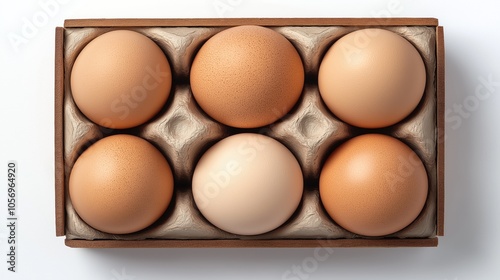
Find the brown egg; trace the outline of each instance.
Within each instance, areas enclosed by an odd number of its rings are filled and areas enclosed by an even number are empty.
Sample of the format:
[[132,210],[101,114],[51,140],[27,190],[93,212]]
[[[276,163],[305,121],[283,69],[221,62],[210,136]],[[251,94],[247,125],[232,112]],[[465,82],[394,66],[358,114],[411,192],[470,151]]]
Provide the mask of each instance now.
[[162,154],[152,144],[141,138],[129,135],[115,135],[101,139],[82,153],[72,168],[69,180],[69,194],[74,208],[80,217],[88,224],[98,230],[114,234],[122,234],[131,233],[146,228],[159,218],[167,208],[173,195],[173,177],[169,164]]
[[167,59],[163,52],[151,39],[137,32],[125,30],[107,32],[88,43],[78,56],[71,71],[71,90],[75,103],[83,114],[95,123],[108,128],[124,129],[139,125],[151,119],[164,105],[170,93],[172,79],[170,67]]
[[402,37],[393,32],[381,29],[363,29],[348,34],[336,41],[324,56],[319,69],[318,84],[321,95],[328,108],[340,119],[352,125],[365,128],[378,128],[392,125],[402,120],[414,110],[422,98],[426,82],[426,73],[423,61],[419,53],[412,44]]
[[304,83],[304,70],[300,56],[292,44],[282,35],[268,28],[257,26],[238,26],[220,32],[209,39],[201,48],[194,59],[190,75],[191,88],[196,101],[205,112],[217,121],[230,126],[242,128],[254,128],[270,124],[287,114],[299,99]]
[[392,137],[379,134],[366,134],[347,141],[333,151],[326,161],[321,172],[319,185],[321,200],[326,210],[333,220],[342,227],[354,233],[367,236],[382,236],[396,232],[406,227],[419,215],[425,203],[428,190],[428,180],[425,168],[418,155],[404,143]]

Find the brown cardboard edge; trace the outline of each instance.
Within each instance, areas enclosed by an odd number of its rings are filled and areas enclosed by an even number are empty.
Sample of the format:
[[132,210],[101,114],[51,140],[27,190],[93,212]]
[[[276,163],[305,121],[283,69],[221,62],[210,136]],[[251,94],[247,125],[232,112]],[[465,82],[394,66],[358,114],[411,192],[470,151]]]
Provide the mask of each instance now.
[[65,235],[65,210],[64,206],[65,202],[64,185],[64,159],[63,154],[64,150],[63,143],[63,110],[64,88],[64,28],[60,27],[56,27],[55,34],[55,102],[54,115],[55,159],[55,194],[56,236],[61,236]]
[[437,236],[444,236],[444,220],[445,186],[445,110],[445,58],[444,35],[444,31],[442,26],[438,26],[436,30],[437,48],[436,47],[437,55],[437,107],[438,121],[437,126],[438,130],[437,163],[437,176],[438,180],[437,199]]
[[343,239],[329,240],[321,239],[307,240],[303,239],[273,240],[146,240],[134,241],[112,240],[65,240],[65,245],[74,248],[302,248],[325,247],[335,247],[339,248],[344,247],[436,247],[438,244],[438,238],[430,238],[426,239],[380,239],[376,240],[354,239]]
[[[444,236],[444,103],[445,99],[444,64],[444,42],[443,27],[438,26],[438,20],[434,18],[294,18],[234,18],[232,19],[81,19],[65,20],[64,27],[91,27],[154,26],[228,26],[246,24],[266,25],[271,26],[286,25],[337,25],[360,26],[381,25],[390,26],[403,25],[436,26],[437,54],[437,70],[438,158],[437,236]],[[148,240],[136,241],[114,240],[74,240],[66,239],[65,243],[68,247],[81,248],[209,248],[260,247],[316,247],[320,246],[329,247],[436,247],[438,243],[438,238],[429,238],[425,239],[391,239],[369,240],[356,239],[318,240],[179,240]],[[55,192],[56,236],[65,236],[65,212],[63,140],[63,136],[64,60],[64,28],[56,27],[55,64]]]
[[438,26],[438,19],[434,18],[197,18],[175,19],[123,19],[69,19],[64,21],[64,27],[133,27],[156,26],[160,27],[171,26],[186,26],[190,27],[199,26],[223,26],[246,25],[262,25],[269,26],[292,25],[299,25],[303,26],[314,25],[360,26],[396,26],[401,25],[410,26],[414,25],[425,26]]

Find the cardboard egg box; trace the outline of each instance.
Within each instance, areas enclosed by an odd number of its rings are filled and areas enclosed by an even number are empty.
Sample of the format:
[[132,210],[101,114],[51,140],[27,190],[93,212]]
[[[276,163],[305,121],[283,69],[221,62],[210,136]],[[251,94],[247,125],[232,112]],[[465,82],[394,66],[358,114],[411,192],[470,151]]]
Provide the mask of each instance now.
[[[444,234],[444,41],[443,29],[435,18],[240,18],[236,19],[96,19],[66,20],[64,26],[56,28],[55,57],[55,186],[56,236],[66,236],[65,245],[72,247],[319,247],[412,247],[437,246],[439,236]],[[189,79],[190,66],[198,49],[212,36],[222,30],[239,25],[258,25],[268,27],[282,34],[295,46],[303,62],[305,73],[305,83],[301,98],[288,114],[273,124],[258,129],[236,129],[219,124],[202,111],[195,101],[190,90]],[[255,236],[241,236],[225,232],[210,224],[197,209],[192,198],[190,181],[197,161],[208,148],[221,139],[240,132],[260,133],[273,137],[290,149],[301,165],[304,177],[304,193],[299,207],[288,221],[273,231]],[[332,150],[345,140],[364,133],[380,133],[396,137],[412,148],[421,158],[428,174],[429,190],[425,206],[415,221],[401,231],[382,237],[365,237],[354,234],[338,226],[326,213],[319,198],[318,180],[322,165]],[[383,129],[362,129],[351,126],[336,118],[324,104],[319,93],[317,82],[318,69],[324,54],[335,41],[350,32],[369,27],[377,27],[395,32],[413,44],[422,56],[426,68],[427,80],[423,98],[413,113],[397,124]],[[175,178],[174,195],[168,209],[160,219],[147,228],[135,233],[120,235],[104,233],[94,229],[81,220],[73,208],[68,193],[68,177],[77,158],[85,149],[103,137],[121,133],[128,133],[144,138],[157,147],[169,161]],[[140,32],[155,41],[168,58],[173,76],[171,95],[160,113],[143,125],[128,130],[114,130],[98,126],[85,117],[76,106],[72,98],[69,80],[72,66],[79,53],[88,42],[107,31],[125,29]]]

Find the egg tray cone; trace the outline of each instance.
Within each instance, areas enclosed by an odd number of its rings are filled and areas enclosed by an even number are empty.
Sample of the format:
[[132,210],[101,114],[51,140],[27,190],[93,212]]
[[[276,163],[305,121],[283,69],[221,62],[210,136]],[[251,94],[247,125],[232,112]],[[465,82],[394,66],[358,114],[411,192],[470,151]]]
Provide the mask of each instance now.
[[[190,66],[197,51],[207,39],[227,27],[126,27],[114,28],[104,27],[64,28],[64,75],[63,128],[64,138],[63,147],[65,184],[66,194],[71,169],[79,155],[89,146],[105,136],[121,133],[128,133],[144,138],[156,146],[168,159],[175,177],[174,197],[168,210],[160,219],[148,228],[132,234],[114,235],[95,230],[78,217],[67,194],[65,200],[65,233],[67,239],[99,240],[192,239],[255,239],[264,240],[287,239],[340,239],[367,238],[349,232],[335,224],[322,207],[318,189],[318,180],[323,162],[332,150],[342,142],[357,135],[367,133],[382,133],[396,137],[412,147],[423,161],[428,175],[429,189],[426,204],[418,217],[411,225],[396,233],[379,238],[431,238],[436,236],[437,186],[437,137],[436,44],[436,28],[431,26],[404,26],[382,27],[403,36],[415,46],[422,56],[427,73],[427,81],[423,98],[414,112],[398,124],[382,129],[363,129],[352,127],[336,118],[326,107],[320,97],[317,84],[318,69],[323,55],[333,43],[344,35],[364,27],[350,26],[273,26],[272,29],[282,34],[295,46],[303,61],[306,78],[301,98],[289,113],[273,124],[257,129],[235,129],[219,124],[205,114],[197,105],[190,90],[189,83]],[[270,232],[255,236],[241,236],[228,233],[213,226],[204,219],[194,204],[190,182],[196,163],[206,149],[219,140],[235,133],[245,131],[260,133],[273,137],[289,148],[296,157],[303,170],[305,185],[302,201],[295,213],[285,224]],[[116,29],[128,29],[142,33],[157,43],[167,56],[173,73],[173,85],[169,99],[160,113],[147,123],[135,128],[126,130],[114,130],[101,127],[88,120],[77,108],[72,98],[70,83],[71,68],[78,54],[89,41],[104,33]]]

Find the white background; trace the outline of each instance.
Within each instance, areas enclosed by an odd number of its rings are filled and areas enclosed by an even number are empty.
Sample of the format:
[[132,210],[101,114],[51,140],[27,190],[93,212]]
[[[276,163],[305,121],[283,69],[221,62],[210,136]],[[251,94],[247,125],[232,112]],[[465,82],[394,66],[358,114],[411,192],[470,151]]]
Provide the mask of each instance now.
[[[298,279],[435,279],[443,280],[484,279],[500,279],[500,152],[499,138],[500,102],[500,8],[492,1],[408,1],[398,0],[362,1],[261,1],[239,0],[177,1],[119,1],[32,0],[28,1],[3,1],[0,5],[0,136],[0,279],[94,279],[98,280],[206,278],[221,279]],[[410,17],[436,17],[445,28],[447,127],[446,154],[446,207],[445,236],[439,239],[439,248],[400,248],[394,249],[340,248],[330,251],[326,260],[314,260],[314,249],[73,249],[65,247],[63,238],[55,238],[54,209],[53,106],[54,54],[54,27],[63,25],[63,20],[70,18],[100,18],[247,17],[370,17],[375,16]],[[19,205],[18,252],[18,273],[7,272],[6,257],[6,209],[7,161],[12,159],[18,162]],[[38,22],[37,30],[26,36],[22,32],[23,24]],[[42,3],[51,2],[58,3],[49,11],[44,11]],[[305,274],[287,274],[294,266],[299,267]],[[17,46],[10,41],[15,35],[25,39]],[[491,80],[488,88],[483,85],[482,80]],[[44,23],[42,13],[48,18]]]

